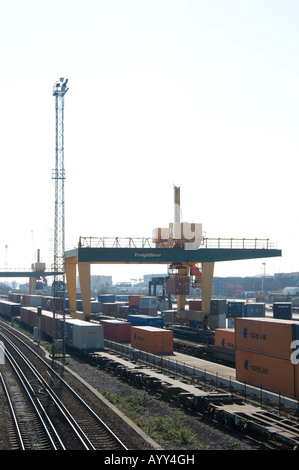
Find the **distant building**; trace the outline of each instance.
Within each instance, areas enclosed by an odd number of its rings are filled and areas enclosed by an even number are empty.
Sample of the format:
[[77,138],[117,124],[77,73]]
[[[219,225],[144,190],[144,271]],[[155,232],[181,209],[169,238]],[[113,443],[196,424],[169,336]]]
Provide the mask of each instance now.
[[112,276],[98,275],[92,275],[91,278],[91,290],[96,292],[97,291],[104,289],[109,288],[112,286]]

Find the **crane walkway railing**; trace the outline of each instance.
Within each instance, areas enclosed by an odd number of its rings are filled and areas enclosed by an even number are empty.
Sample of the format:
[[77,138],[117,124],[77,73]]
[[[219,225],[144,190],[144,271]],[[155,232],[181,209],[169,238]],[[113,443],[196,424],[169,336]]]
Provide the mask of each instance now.
[[[78,246],[80,248],[174,248],[176,245],[176,241],[171,239],[159,240],[158,244],[151,238],[114,237],[86,237],[80,236]],[[197,244],[196,249],[206,249],[204,248],[215,249],[273,249],[275,248],[274,244],[270,243],[268,239],[262,239],[254,238],[256,239],[236,238],[203,238],[202,242],[199,247]]]

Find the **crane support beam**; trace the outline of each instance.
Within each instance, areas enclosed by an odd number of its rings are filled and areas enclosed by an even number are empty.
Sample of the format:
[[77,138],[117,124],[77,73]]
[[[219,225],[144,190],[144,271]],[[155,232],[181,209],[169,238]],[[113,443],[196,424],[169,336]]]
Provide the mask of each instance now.
[[[202,292],[204,311],[205,315],[209,314],[213,282],[214,266],[215,262],[240,260],[261,258],[276,257],[281,256],[281,250],[275,249],[248,249],[202,248],[195,250],[173,249],[163,248],[76,248],[65,253],[65,258],[66,272],[69,296],[73,296],[71,311],[75,306],[76,278],[74,268],[68,265],[73,264],[78,265],[83,307],[85,319],[89,319],[90,315],[90,264],[165,264],[182,263],[190,267],[196,263],[202,263]],[[181,303],[183,307],[185,299],[181,298]]]
[[67,258],[65,264],[65,268],[67,284],[69,300],[70,311],[72,312],[76,312],[76,276],[77,260],[74,256],[74,258]]
[[261,258],[276,257],[281,256],[281,250],[275,249],[252,249],[208,248],[202,248],[194,250],[186,250],[178,248],[86,248],[76,248],[65,253],[65,257],[76,257],[79,262],[88,262],[94,264],[124,264],[158,264],[189,263],[218,262]]
[[83,307],[85,319],[88,320],[90,319],[91,311],[91,307],[90,303],[91,299],[91,295],[90,274],[90,263],[85,263],[79,262],[78,265],[80,285],[82,300]]

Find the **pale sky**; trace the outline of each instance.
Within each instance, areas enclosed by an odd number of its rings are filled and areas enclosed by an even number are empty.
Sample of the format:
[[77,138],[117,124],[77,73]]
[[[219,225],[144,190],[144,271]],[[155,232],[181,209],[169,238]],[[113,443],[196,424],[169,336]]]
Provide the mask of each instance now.
[[[42,261],[52,262],[54,222],[54,187],[50,174],[55,165],[55,105],[51,87],[60,77],[69,78],[69,90],[65,97],[65,223],[67,248],[77,246],[79,236],[150,237],[154,227],[167,227],[173,220],[173,185],[180,186],[184,221],[202,223],[206,237],[267,238],[282,250],[282,258],[216,264],[215,274],[220,276],[262,274],[264,260],[267,273],[299,271],[299,251],[297,239],[299,231],[297,162],[299,151],[299,27],[299,2],[290,0],[54,0],[12,0],[8,2],[0,0],[1,120],[1,196],[0,267],[27,268],[34,260],[35,249],[40,248]],[[111,275],[115,281],[125,277],[135,277],[137,268],[103,266],[96,272]],[[159,272],[161,268],[148,266],[141,272]]]

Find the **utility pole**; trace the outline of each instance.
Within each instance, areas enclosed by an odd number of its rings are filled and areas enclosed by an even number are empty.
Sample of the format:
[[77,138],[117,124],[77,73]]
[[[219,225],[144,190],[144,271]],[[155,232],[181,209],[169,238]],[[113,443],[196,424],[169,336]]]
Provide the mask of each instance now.
[[[68,79],[61,78],[53,85],[53,95],[55,98],[56,124],[56,145],[55,168],[52,172],[52,178],[55,183],[55,212],[54,235],[54,272],[53,295],[54,299],[53,322],[53,347],[57,342],[59,333],[58,328],[58,322],[56,321],[56,314],[64,314],[65,277],[65,262],[64,258],[65,250],[65,218],[64,195],[64,183],[65,179],[64,158],[64,97],[68,89],[67,87]],[[55,354],[54,347],[53,349],[53,355]],[[64,352],[64,343],[63,350]]]

